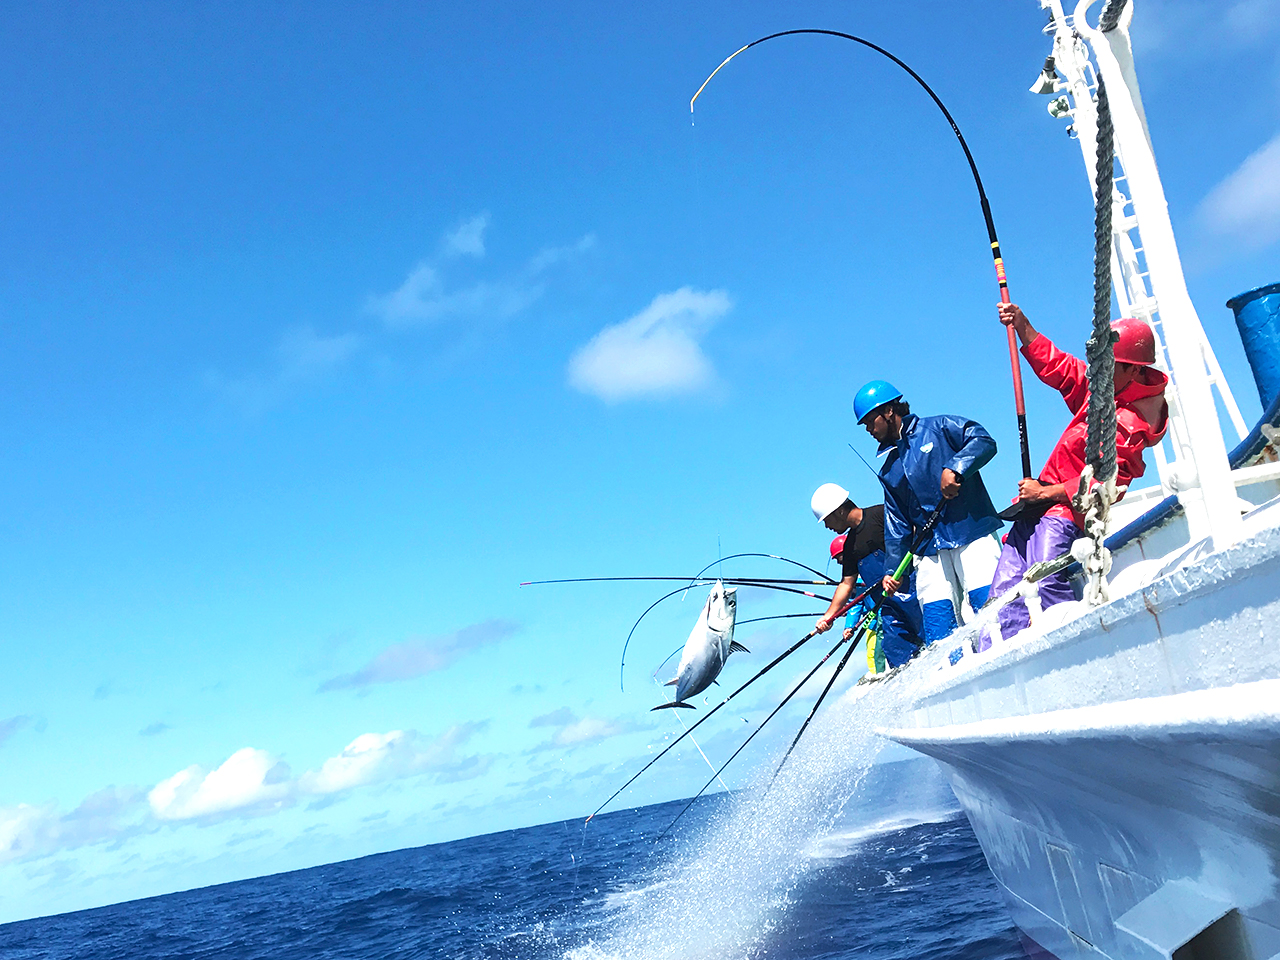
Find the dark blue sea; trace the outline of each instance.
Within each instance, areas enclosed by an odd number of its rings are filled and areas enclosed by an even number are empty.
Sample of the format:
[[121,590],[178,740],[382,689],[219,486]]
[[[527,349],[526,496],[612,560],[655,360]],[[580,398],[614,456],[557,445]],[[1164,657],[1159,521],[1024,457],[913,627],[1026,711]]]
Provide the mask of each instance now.
[[579,820],[487,835],[91,910],[0,926],[0,956],[6,959],[147,960],[154,958],[382,959],[394,958],[609,960],[622,957],[809,958],[1022,960],[1020,941],[971,829],[931,767],[916,761],[879,765],[870,772],[863,803],[847,804],[811,843],[780,856],[762,831],[758,854],[752,849],[755,812],[728,793],[700,801],[667,837],[654,841],[684,804],[676,802],[601,815],[586,826]]

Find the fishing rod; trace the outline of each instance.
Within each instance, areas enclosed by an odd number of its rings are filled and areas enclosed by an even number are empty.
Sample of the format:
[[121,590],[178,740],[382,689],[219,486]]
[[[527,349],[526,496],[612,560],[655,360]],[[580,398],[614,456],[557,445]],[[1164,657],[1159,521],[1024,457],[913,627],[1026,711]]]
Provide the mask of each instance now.
[[[707,720],[749,686],[767,673],[819,633],[815,628],[791,646],[731,693],[719,704],[714,707],[703,716],[684,733],[661,751],[607,799],[587,818],[588,822],[663,756],[672,749],[702,723]],[[868,587],[865,591],[850,600],[837,612],[836,616],[841,616],[868,596],[873,587]],[[805,616],[813,614],[790,614],[782,616]]]
[[657,840],[661,840],[692,805],[720,775],[727,766],[731,763],[765,726],[769,720],[779,712],[846,641],[842,636],[837,642],[806,675],[756,728],[720,768],[715,771],[715,775],[692,797],[666,828],[658,836]]
[[[819,611],[815,613],[774,613],[772,617],[752,617],[748,620],[741,620],[733,622],[733,626],[739,627],[747,623],[758,623],[765,620],[791,620],[795,617],[820,617],[825,611]],[[667,661],[686,648],[683,643],[667,655],[667,659],[654,668],[653,675],[655,681],[658,677],[658,671],[667,665]]]
[[818,611],[807,613],[793,613],[787,614],[766,616],[737,621],[735,625],[740,626],[749,623],[778,619],[810,617],[817,617],[822,615],[826,611]]
[[734,578],[703,576],[699,575],[692,578],[656,576],[628,577],[593,577],[543,580],[522,582],[518,586],[595,582],[643,582],[648,581],[691,582],[701,581],[712,582],[719,580],[725,583],[803,585],[833,585],[834,581],[830,577],[819,580],[744,577]]
[[727,557],[721,558],[706,565],[693,579],[700,579],[705,572],[713,566],[726,560],[749,557],[775,559],[799,567],[823,578],[823,583],[832,585],[836,582],[825,574],[797,561],[782,556],[763,553],[740,553]]
[[886,480],[880,475],[857,449],[852,443],[846,443],[849,448],[863,463],[873,474],[884,490],[885,494],[892,494]]
[[[658,605],[665,600],[678,594],[685,592],[694,584],[690,584],[672,591],[652,603],[641,615],[633,625],[627,636],[622,652],[622,658],[620,666],[620,689],[625,691],[624,682],[625,658],[630,640],[643,619]],[[761,589],[770,589],[830,601],[831,597],[824,597],[818,594],[793,588],[774,585],[752,584],[757,586]]]
[[[899,66],[922,87],[942,113],[961,146],[977,189],[990,244],[1002,304],[1010,302],[1005,268],[990,206],[976,163],[968,145],[950,111],[926,81],[902,60],[879,45],[858,36],[837,31],[810,28],[782,31],[758,39],[742,47],[724,60],[703,83],[690,101],[691,115],[698,97],[718,72],[733,59],[750,48],[779,37],[807,34],[830,36],[855,42],[884,56]],[[1024,476],[1032,477],[1020,360],[1013,327],[1006,327],[1010,357]]]
[[[783,700],[759,725],[715,773],[712,777],[686,805],[659,836],[659,840],[665,835],[692,805],[719,777],[727,767],[776,714],[786,705],[825,663],[845,641],[843,636],[808,674],[791,690]],[[865,632],[864,627],[887,599],[889,594],[882,592],[871,610],[867,611],[855,627],[850,648],[836,670],[787,752],[774,775],[775,779],[782,765],[795,747],[823,699]],[[893,579],[898,580],[904,575],[916,552],[924,547],[941,517],[947,502],[943,500],[934,509],[913,541],[911,550],[906,553],[896,569]],[[854,601],[849,601],[835,616],[839,616],[852,607]],[[863,596],[870,592],[870,586]]]
[[827,683],[775,771],[766,790],[766,794],[781,771],[783,766],[812,720],[820,706],[838,678],[857,647],[857,639],[850,646],[833,672]]
[[[779,764],[770,782],[770,787],[803,735],[822,703],[847,663],[856,645],[855,641],[838,665]],[[912,550],[906,554],[893,575],[894,581],[900,581],[903,577],[914,553],[924,546],[939,521],[947,501],[943,499],[927,519],[925,524],[915,539]],[[868,615],[876,614],[887,599],[888,594],[883,592]]]

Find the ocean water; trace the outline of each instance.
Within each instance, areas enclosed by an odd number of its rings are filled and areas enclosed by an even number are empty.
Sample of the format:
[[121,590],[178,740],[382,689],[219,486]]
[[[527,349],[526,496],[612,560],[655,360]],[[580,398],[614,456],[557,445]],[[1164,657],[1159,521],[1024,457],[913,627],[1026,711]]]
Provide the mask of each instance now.
[[853,689],[824,711],[776,778],[769,763],[739,791],[702,798],[671,828],[685,802],[679,801],[489,835],[75,913],[0,926],[0,959],[150,960],[154,958],[298,959],[439,957],[460,960],[708,960],[832,958],[999,960],[1025,957],[1017,933],[971,830],[935,763],[926,759],[879,763],[886,742],[873,731],[890,725],[921,673],[912,668],[872,697]]
[[[682,857],[731,813],[738,798],[722,795],[699,802],[668,839],[654,841],[684,804],[678,802],[602,815],[586,827],[578,820],[483,836],[91,910],[0,926],[0,957],[147,960],[154,958],[452,958],[590,960],[621,956],[840,958],[1011,960],[1025,955],[966,819],[943,801],[922,823],[895,817],[869,824],[845,823],[800,853],[805,879],[789,889],[787,901],[757,913],[745,941],[726,946],[716,924],[672,926],[660,916],[670,891],[681,888]],[[714,916],[722,907],[722,888],[703,889],[693,912]],[[920,776],[920,763],[893,764],[891,781]],[[637,922],[671,940],[649,954],[651,937],[635,935]]]

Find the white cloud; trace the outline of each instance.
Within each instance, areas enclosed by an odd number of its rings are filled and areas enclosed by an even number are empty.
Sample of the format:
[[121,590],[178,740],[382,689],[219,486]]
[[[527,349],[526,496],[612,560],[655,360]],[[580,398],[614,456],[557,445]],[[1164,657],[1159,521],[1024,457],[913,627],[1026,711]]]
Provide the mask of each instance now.
[[1199,215],[1212,231],[1220,235],[1232,237],[1251,247],[1265,246],[1280,238],[1280,133],[1250,156],[1234,171],[1213,188],[1200,204]]
[[251,413],[259,412],[276,401],[290,389],[306,383],[319,381],[349,361],[363,346],[363,338],[353,332],[324,337],[308,326],[299,326],[284,331],[276,346],[277,363],[271,373],[250,375],[239,378],[228,378],[215,370],[206,374],[206,383],[236,405]]
[[469,652],[505,639],[517,631],[519,627],[516,622],[500,619],[490,619],[447,634],[427,639],[417,638],[391,645],[383,650],[356,672],[336,676],[326,681],[318,688],[321,692],[340,689],[361,688],[374,684],[396,682],[415,678],[444,669]]
[[594,234],[587,234],[575,243],[563,246],[544,248],[530,260],[526,272],[530,275],[538,275],[553,266],[574,259],[592,249],[596,243],[596,238]]
[[141,795],[138,790],[109,787],[88,796],[72,813],[61,815],[55,804],[36,805],[24,804],[0,808],[0,863],[14,860],[34,858],[119,837],[129,832],[141,829],[131,818],[139,806]]
[[508,281],[495,283],[480,282],[447,293],[438,270],[424,261],[414,268],[399,288],[385,295],[369,297],[367,308],[382,319],[389,328],[400,329],[458,317],[486,317],[505,319],[522,311],[540,297],[543,291],[540,286]]
[[236,752],[217,768],[208,772],[198,765],[193,765],[158,783],[147,796],[153,814],[160,820],[185,820],[223,815],[268,812],[279,808],[288,802],[291,788],[287,766],[279,762],[264,750],[245,748]]
[[487,212],[466,220],[445,237],[445,249],[448,254],[482,257],[485,253],[484,234],[490,219]]
[[585,717],[559,729],[553,737],[553,742],[558,746],[567,746],[604,739],[624,732],[624,727],[616,722],[602,718]]
[[569,382],[575,388],[611,403],[644,396],[666,396],[696,392],[714,382],[714,369],[702,350],[698,340],[733,304],[723,290],[701,291],[685,286],[673,292],[658,295],[646,309],[619,324],[608,326],[573,354],[568,367]]
[[326,337],[319,335],[309,326],[288,329],[282,336],[277,349],[281,362],[279,378],[287,383],[317,378],[348,361],[362,345],[362,340],[357,334],[349,333]]
[[595,237],[590,233],[571,245],[544,248],[519,269],[497,279],[483,280],[451,289],[447,285],[440,263],[461,255],[479,258],[485,254],[484,234],[489,222],[489,214],[482,214],[465,222],[444,237],[441,255],[417,263],[396,290],[366,298],[366,310],[380,318],[387,327],[397,330],[461,319],[504,320],[522,312],[542,296],[545,290],[539,279],[549,268],[582,255],[595,245]]
[[486,726],[482,722],[474,722],[452,726],[437,738],[427,738],[416,732],[395,730],[387,733],[366,733],[356,738],[339,754],[326,760],[318,771],[309,771],[299,779],[299,788],[307,793],[328,794],[371,783],[432,772],[440,782],[454,782],[479,775],[488,768],[490,757],[459,756],[457,749]]
[[534,718],[528,724],[529,728],[552,727],[554,731],[549,739],[535,747],[534,751],[566,747],[595,742],[643,728],[634,722],[587,716],[580,718],[567,706]]
[[0,721],[0,743],[2,743],[19,730],[26,726],[31,722],[31,718],[26,715],[16,715]]
[[0,808],[0,863],[47,852],[56,846],[56,837],[59,818],[53,805],[36,806],[27,804],[19,804],[15,806]]

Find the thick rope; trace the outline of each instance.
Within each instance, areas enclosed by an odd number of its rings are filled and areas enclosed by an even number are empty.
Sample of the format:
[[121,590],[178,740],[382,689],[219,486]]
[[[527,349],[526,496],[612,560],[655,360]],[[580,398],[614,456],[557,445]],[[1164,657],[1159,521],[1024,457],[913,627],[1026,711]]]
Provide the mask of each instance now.
[[1112,31],[1117,27],[1119,18],[1127,3],[1127,0],[1107,0],[1100,15],[1099,24],[1099,30],[1104,33]]
[[[1085,599],[1093,606],[1108,600],[1106,576],[1111,566],[1111,559],[1104,542],[1110,506],[1116,498],[1116,412],[1114,382],[1114,343],[1117,336],[1111,328],[1111,277],[1112,209],[1114,185],[1114,131],[1104,82],[1099,75],[1096,99],[1098,131],[1095,188],[1095,241],[1093,333],[1086,345],[1090,397],[1087,418],[1086,466],[1076,498],[1076,506],[1085,516],[1085,534],[1093,543],[1093,550],[1084,565],[1087,576]],[[1116,4],[1109,3],[1104,15]]]

